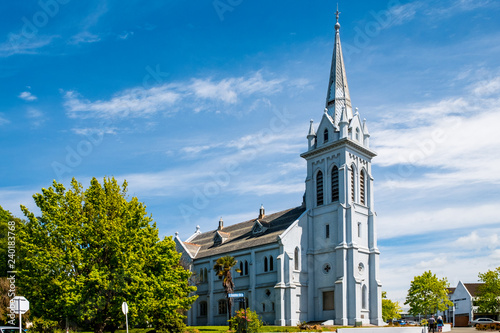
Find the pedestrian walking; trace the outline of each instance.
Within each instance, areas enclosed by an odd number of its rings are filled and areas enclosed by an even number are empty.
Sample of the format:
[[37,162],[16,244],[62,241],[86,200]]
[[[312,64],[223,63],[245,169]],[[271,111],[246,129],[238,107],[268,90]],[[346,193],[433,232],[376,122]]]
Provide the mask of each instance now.
[[430,319],[429,317],[428,323],[429,327],[429,332],[435,333],[436,331],[436,318],[435,320],[434,315],[432,315]]
[[444,325],[443,320],[441,316],[438,316],[437,323],[438,332],[442,332],[443,326]]

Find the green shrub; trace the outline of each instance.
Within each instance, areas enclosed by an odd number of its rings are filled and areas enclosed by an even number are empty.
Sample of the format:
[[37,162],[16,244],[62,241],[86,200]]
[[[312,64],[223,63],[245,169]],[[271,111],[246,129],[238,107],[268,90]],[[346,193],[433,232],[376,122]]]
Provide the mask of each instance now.
[[32,328],[30,329],[36,332],[41,332],[45,333],[52,332],[57,329],[59,328],[59,323],[56,321],[40,318],[34,318],[32,322],[33,324]]
[[250,333],[259,332],[263,325],[263,324],[256,312],[252,311],[249,309],[243,310],[245,309],[239,309],[236,313],[229,321],[232,328],[235,332],[240,333]]

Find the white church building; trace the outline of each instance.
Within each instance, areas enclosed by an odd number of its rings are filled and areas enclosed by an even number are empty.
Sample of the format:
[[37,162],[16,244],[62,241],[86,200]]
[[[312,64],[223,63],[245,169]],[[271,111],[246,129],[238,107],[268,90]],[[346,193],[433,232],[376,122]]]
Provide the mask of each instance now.
[[[221,280],[216,276],[213,268],[216,260],[228,254],[238,261],[236,268],[242,271],[232,273],[236,293],[244,293],[249,308],[257,313],[269,325],[295,325],[304,321],[332,321],[337,325],[354,325],[357,321],[366,324],[382,325],[381,300],[381,284],[379,278],[379,252],[377,244],[371,161],[376,155],[369,145],[370,136],[366,123],[352,107],[347,82],[339,34],[338,12],[335,27],[335,40],[325,109],[316,131],[312,121],[307,135],[308,147],[300,156],[307,161],[304,202],[301,206],[266,215],[263,206],[255,216],[244,222],[224,227],[222,218],[217,229],[202,233],[197,226],[196,232],[183,242],[177,233],[175,239],[178,250],[189,264],[196,277],[197,299],[188,313],[188,325],[227,325],[227,303]],[[235,302],[235,308],[242,307],[243,303]]]

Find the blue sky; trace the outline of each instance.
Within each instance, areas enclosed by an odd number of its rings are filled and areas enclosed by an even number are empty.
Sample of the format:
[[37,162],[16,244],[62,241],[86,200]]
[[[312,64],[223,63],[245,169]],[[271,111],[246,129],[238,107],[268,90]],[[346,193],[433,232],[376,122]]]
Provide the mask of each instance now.
[[[268,213],[301,205],[306,164],[298,155],[307,149],[306,137],[310,118],[319,121],[324,107],[333,44],[336,3],[329,1],[302,2],[229,0],[203,1],[94,1],[46,0],[2,3],[0,26],[0,122],[1,152],[0,205],[21,217],[20,203],[35,210],[31,195],[57,180],[67,185],[72,176],[87,186],[91,177],[113,176],[129,183],[130,193],[146,204],[164,237],[178,232],[184,240],[200,225],[202,232],[215,228],[221,216],[227,225],[256,217],[261,203]],[[369,125],[372,148],[379,154],[372,163],[375,182],[382,283],[390,298],[403,301],[411,279],[429,269],[455,286],[458,281],[476,282],[478,273],[500,266],[500,177],[498,172],[500,139],[497,128],[500,121],[500,2],[492,0],[420,1],[340,1],[340,30],[352,103]]]

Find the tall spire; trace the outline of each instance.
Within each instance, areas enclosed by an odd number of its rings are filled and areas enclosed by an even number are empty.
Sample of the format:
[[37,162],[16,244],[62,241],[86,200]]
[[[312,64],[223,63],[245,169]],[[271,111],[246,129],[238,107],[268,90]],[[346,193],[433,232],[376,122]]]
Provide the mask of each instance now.
[[326,107],[330,116],[334,119],[335,125],[338,126],[342,113],[342,108],[345,106],[348,118],[352,119],[352,109],[345,69],[339,33],[340,25],[338,21],[340,13],[337,6],[336,16],[335,33],[335,40],[332,59],[331,69],[328,88],[326,102]]

